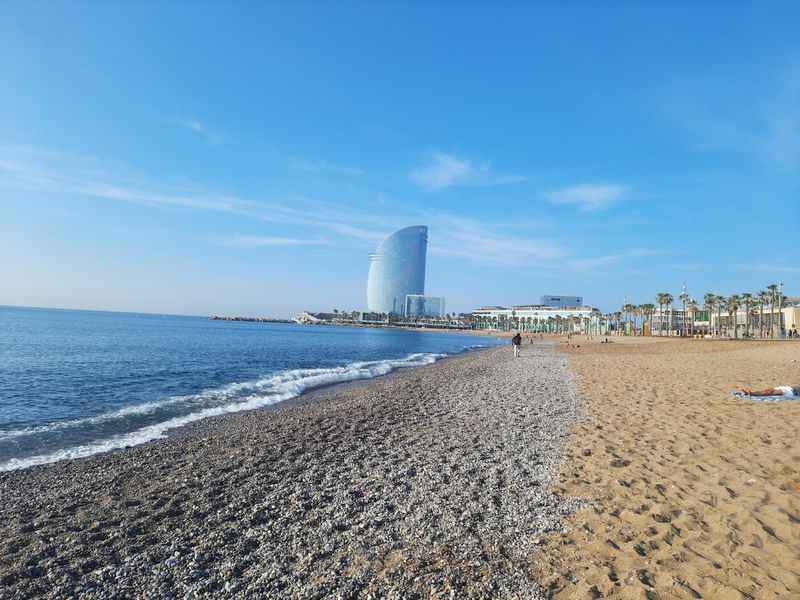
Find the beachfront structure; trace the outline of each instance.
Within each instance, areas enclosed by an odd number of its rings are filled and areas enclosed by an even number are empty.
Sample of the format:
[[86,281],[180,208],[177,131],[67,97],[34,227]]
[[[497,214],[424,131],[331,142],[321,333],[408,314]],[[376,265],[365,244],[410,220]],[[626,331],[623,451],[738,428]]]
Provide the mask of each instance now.
[[554,307],[539,305],[527,305],[507,307],[500,306],[486,307],[472,311],[471,316],[472,321],[477,329],[517,330],[525,332],[581,332],[603,334],[608,330],[609,324],[602,316],[598,309],[588,306]]
[[556,308],[577,307],[583,306],[583,298],[579,296],[549,295],[545,295],[541,297],[541,306]]
[[685,324],[688,329],[691,321],[691,315],[687,316],[684,311],[678,308],[656,307],[653,313],[651,314],[648,322],[650,335],[679,335],[683,330]]
[[403,313],[406,296],[413,295],[424,295],[427,242],[427,226],[411,226],[399,230],[387,237],[369,257],[370,264],[367,285],[367,305],[368,311],[398,315]]
[[427,296],[419,294],[406,294],[403,310],[403,316],[408,317],[442,317],[445,313],[445,301],[444,297]]
[[796,328],[800,329],[800,301],[772,311],[768,305],[764,310],[751,305],[749,312],[747,306],[739,305],[732,314],[724,304],[712,310],[698,309],[684,311],[679,308],[656,308],[648,316],[645,326],[645,335],[670,336],[705,334],[728,337],[770,337],[775,323],[775,333],[779,337]]

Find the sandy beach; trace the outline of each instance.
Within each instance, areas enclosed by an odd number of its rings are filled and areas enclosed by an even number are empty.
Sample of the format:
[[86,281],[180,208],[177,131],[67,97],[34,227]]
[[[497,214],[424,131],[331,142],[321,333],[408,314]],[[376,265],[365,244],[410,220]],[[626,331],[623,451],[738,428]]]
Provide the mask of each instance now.
[[0,474],[0,595],[4,598],[53,597],[116,598],[264,597],[269,598],[544,598],[529,564],[547,533],[557,530],[579,503],[550,492],[570,429],[581,416],[580,403],[563,354],[543,345],[526,347],[521,359],[512,360],[509,346],[463,354],[426,367],[406,370],[363,384],[330,388],[285,407],[207,419],[182,429],[168,439],[108,454]]
[[570,366],[574,371],[591,420],[575,427],[567,459],[562,467],[556,492],[594,499],[592,507],[572,515],[568,532],[548,537],[544,550],[531,561],[536,571],[555,598],[698,598],[731,599],[800,598],[800,401],[772,403],[735,398],[728,393],[736,386],[767,387],[800,383],[800,343],[660,340],[649,338],[612,338],[613,344],[588,343],[581,337],[581,347],[570,351]]
[[276,408],[209,419],[175,431],[168,439],[84,459],[0,474],[0,598],[56,597],[481,598],[800,598],[800,402],[763,402],[731,397],[734,386],[763,387],[800,381],[800,344],[619,338],[606,345],[576,337],[577,349],[549,341],[523,346],[522,358],[512,361],[509,346],[469,353],[371,381],[319,390]]

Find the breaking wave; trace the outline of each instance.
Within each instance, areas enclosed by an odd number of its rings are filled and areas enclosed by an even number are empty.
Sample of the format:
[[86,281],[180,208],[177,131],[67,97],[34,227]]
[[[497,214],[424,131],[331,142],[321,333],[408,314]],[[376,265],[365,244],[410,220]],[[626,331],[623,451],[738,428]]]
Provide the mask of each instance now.
[[[0,471],[7,471],[69,459],[75,459],[113,450],[141,444],[165,437],[168,431],[205,418],[265,407],[300,395],[308,390],[328,385],[377,377],[401,368],[415,367],[431,364],[448,355],[439,353],[415,353],[404,358],[350,363],[341,367],[298,369],[288,370],[254,380],[229,384],[190,395],[170,397],[160,401],[145,403],[90,417],[1,432],[0,441],[34,435],[39,435],[102,424],[107,424],[144,415],[155,415],[160,411],[171,412],[170,418],[124,433],[44,454],[20,458],[13,458],[0,464]],[[470,346],[471,350],[483,346]],[[175,415],[175,410],[184,413]]]

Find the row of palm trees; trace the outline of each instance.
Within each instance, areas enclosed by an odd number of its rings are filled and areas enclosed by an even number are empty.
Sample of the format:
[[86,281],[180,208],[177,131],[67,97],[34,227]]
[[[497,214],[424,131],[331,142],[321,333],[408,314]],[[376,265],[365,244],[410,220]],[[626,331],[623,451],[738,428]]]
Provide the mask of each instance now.
[[[727,297],[711,293],[705,293],[702,308],[707,314],[707,318],[696,321],[700,306],[685,290],[678,296],[683,308],[680,326],[680,335],[692,335],[700,331],[718,336],[739,337],[739,316],[743,309],[745,318],[743,336],[755,338],[756,330],[761,338],[780,336],[781,325],[780,312],[784,305],[784,299],[779,284],[772,284],[755,294],[749,293],[733,294]],[[648,303],[639,305],[624,303],[620,311],[604,315],[605,319],[611,323],[611,328],[622,333],[645,333],[645,322],[649,327],[651,335],[655,334],[654,324],[658,326],[657,330],[659,335],[670,335],[676,330],[673,320],[675,315],[672,309],[675,299],[669,292],[656,293],[655,304]],[[654,322],[656,314],[659,318]],[[716,315],[715,320],[710,317]]]
[[570,316],[526,317],[516,316],[512,310],[511,316],[499,315],[492,316],[486,315],[472,315],[470,322],[472,327],[478,329],[492,329],[504,331],[519,331],[529,333],[549,333],[560,334],[577,331],[601,333],[602,328],[599,319],[591,319],[590,317]]

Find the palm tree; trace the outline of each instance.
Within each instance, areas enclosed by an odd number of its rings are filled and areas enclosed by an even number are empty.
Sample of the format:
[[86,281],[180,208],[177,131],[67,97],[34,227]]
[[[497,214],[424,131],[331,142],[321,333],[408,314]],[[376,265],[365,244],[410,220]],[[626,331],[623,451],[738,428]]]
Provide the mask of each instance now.
[[[661,335],[663,335],[665,321],[663,313],[665,305],[669,311],[671,306],[671,305],[674,300],[672,295],[666,292],[663,292],[656,295],[656,300],[659,305],[660,325]],[[670,310],[669,328],[670,332],[672,328],[672,319],[671,312]]]
[[765,336],[764,309],[767,304],[769,300],[769,292],[765,290],[760,290],[757,294],[759,309],[760,313],[759,318],[759,329],[760,337],[762,338]]
[[663,311],[663,307],[666,303],[667,293],[660,293],[656,294],[656,302],[659,307],[659,321],[660,319],[659,328],[659,335],[663,335],[664,324]]
[[776,301],[778,294],[778,284],[772,284],[767,286],[770,298],[770,336],[773,340],[775,337],[775,327],[774,323],[775,319],[775,307]]
[[777,331],[776,336],[779,337],[782,333],[783,329],[782,310],[784,307],[784,303],[785,299],[782,293],[782,282],[779,286],[778,291],[775,298],[776,316],[776,324]]
[[685,336],[687,334],[686,319],[686,307],[687,303],[690,299],[689,295],[685,290],[679,295],[679,299],[682,301],[683,307],[682,332],[682,336]]
[[734,294],[727,298],[726,307],[730,316],[733,329],[733,336],[735,340],[738,337],[737,330],[737,312],[739,307],[740,297]]
[[750,314],[751,306],[753,302],[753,295],[749,293],[741,293],[740,298],[741,302],[744,304],[746,312],[745,337],[750,337]]
[[704,296],[703,305],[705,310],[708,311],[709,329],[709,333],[711,333],[711,316],[713,313],[716,302],[716,298],[715,294],[711,293],[706,293]]
[[615,325],[614,325],[616,333],[616,335],[620,335],[621,321],[622,313],[619,311],[617,311],[613,313],[613,317]]
[[[631,303],[625,303],[621,308],[625,315],[626,323],[630,323],[631,318],[635,308]],[[624,332],[627,336],[627,325]]]
[[667,293],[665,296],[665,304],[669,313],[669,334],[670,336],[673,329],[673,315],[671,307],[674,300],[671,294]]
[[726,301],[726,297],[719,295],[715,295],[715,303],[717,314],[717,325],[720,337],[722,334],[722,326],[721,322],[722,308],[723,305]]
[[[698,306],[698,304],[695,300],[690,298],[687,303],[687,305],[692,315],[690,323],[691,323],[691,328],[690,335],[694,335],[695,328],[694,330],[695,317]],[[686,313],[684,313],[684,321],[686,318]]]
[[654,304],[645,303],[640,306],[642,313],[643,317],[642,330],[642,334],[644,334],[644,319],[647,319],[650,329],[649,334],[652,335],[652,317],[655,308]]

